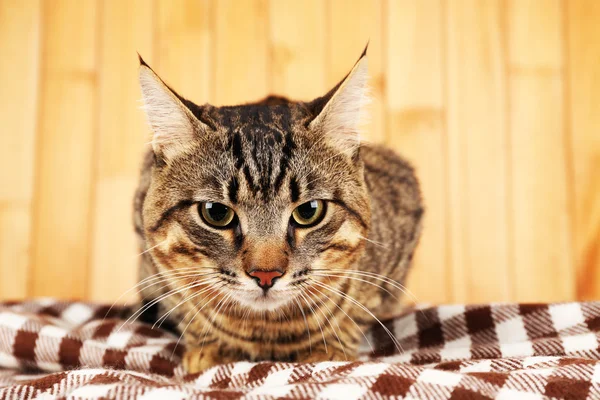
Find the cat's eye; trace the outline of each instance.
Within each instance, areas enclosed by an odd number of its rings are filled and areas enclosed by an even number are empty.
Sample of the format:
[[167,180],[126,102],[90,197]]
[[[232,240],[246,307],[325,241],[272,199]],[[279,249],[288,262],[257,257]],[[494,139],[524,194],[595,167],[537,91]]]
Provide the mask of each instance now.
[[322,219],[325,214],[326,208],[326,203],[321,200],[313,200],[302,204],[295,209],[292,214],[293,221],[298,225],[302,227],[307,227],[316,225]]
[[199,204],[199,212],[203,219],[205,223],[214,227],[221,228],[225,228],[229,226],[233,221],[235,217],[235,212],[229,207],[223,204],[214,202],[204,202]]

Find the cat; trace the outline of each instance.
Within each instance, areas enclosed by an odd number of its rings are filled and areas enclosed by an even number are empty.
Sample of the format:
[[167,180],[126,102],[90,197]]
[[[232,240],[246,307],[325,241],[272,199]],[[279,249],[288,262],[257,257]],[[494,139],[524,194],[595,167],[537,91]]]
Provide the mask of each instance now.
[[171,322],[185,341],[184,368],[193,374],[218,364],[243,360],[268,360],[310,362],[355,359],[365,328],[400,310],[397,289],[401,289],[420,235],[423,208],[418,181],[410,164],[385,147],[361,143],[358,130],[367,95],[367,55],[365,50],[348,75],[325,95],[309,102],[288,100],[274,95],[260,102],[225,107],[199,106],[182,97],[164,83],[140,57],[139,76],[145,112],[154,138],[145,156],[136,197],[134,219],[141,249],[140,284],[145,302],[142,311],[158,306],[163,319]]

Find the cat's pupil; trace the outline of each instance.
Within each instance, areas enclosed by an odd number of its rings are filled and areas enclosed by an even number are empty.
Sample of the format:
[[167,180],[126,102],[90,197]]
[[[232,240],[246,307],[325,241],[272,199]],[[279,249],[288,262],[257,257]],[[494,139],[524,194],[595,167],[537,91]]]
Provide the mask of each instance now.
[[317,210],[318,206],[318,201],[314,200],[303,204],[298,207],[298,213],[302,219],[306,220],[310,220],[315,214]]
[[205,206],[210,218],[216,222],[222,221],[224,219],[228,216],[229,209],[230,208],[220,203],[212,203],[208,202]]

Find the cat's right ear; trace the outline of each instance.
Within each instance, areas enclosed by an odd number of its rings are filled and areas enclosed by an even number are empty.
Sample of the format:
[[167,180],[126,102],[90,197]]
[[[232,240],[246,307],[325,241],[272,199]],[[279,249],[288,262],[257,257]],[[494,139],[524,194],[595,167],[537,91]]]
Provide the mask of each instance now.
[[153,134],[152,144],[155,154],[167,162],[177,155],[186,151],[191,145],[195,137],[208,128],[200,122],[180,99],[143,60],[140,55],[139,79],[146,116]]

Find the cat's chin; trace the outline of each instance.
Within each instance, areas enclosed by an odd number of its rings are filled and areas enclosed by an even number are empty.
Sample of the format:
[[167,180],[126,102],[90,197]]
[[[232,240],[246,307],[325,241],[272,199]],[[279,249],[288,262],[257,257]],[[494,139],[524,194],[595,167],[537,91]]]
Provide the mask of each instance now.
[[291,299],[289,295],[284,295],[283,293],[269,292],[265,293],[256,291],[258,292],[245,293],[235,297],[241,305],[257,311],[273,311],[280,308],[289,303]]

